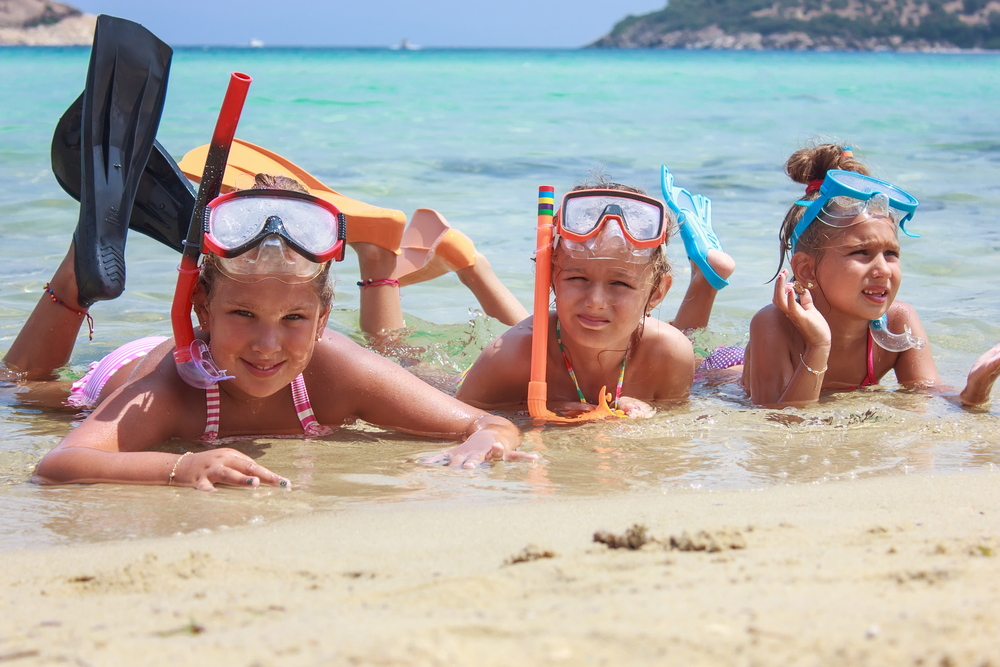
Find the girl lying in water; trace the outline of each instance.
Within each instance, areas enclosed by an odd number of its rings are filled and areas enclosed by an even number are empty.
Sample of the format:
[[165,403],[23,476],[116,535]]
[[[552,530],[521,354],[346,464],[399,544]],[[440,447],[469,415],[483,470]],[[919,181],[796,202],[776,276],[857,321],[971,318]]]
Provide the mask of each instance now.
[[[548,407],[557,411],[579,411],[582,404],[598,404],[602,386],[613,395],[612,407],[632,416],[649,416],[653,412],[646,402],[685,398],[690,393],[695,367],[693,348],[681,329],[706,327],[716,292],[697,265],[692,265],[692,280],[672,326],[651,316],[651,311],[663,301],[673,281],[664,249],[672,219],[661,202],[632,187],[604,181],[581,186],[565,196],[556,217],[557,229],[552,255],[552,286],[556,306],[543,325],[548,327],[547,374]],[[467,373],[456,395],[461,400],[486,409],[514,409],[526,406],[530,371],[533,319],[529,316],[490,344]],[[728,255],[710,244],[704,260],[723,282],[736,266]],[[710,228],[690,230],[704,238],[714,238]]]
[[[772,303],[752,318],[742,381],[756,405],[798,405],[816,401],[822,390],[851,389],[875,384],[892,369],[900,385],[931,386],[940,382],[923,327],[913,307],[895,299],[901,281],[900,248],[896,234],[913,215],[918,202],[906,192],[870,177],[869,169],[855,157],[850,148],[827,143],[795,152],[785,165],[787,175],[806,186],[805,196],[790,208],[781,228],[781,258]],[[1000,344],[982,356],[971,369],[966,387],[957,398],[966,405],[985,403],[1000,372]],[[782,266],[787,258],[793,277]]]
[[[145,450],[174,438],[215,444],[225,437],[258,434],[324,434],[355,418],[400,431],[464,441],[443,455],[453,465],[473,466],[485,460],[516,460],[536,457],[516,451],[521,435],[512,423],[470,407],[430,387],[400,367],[326,329],[332,295],[329,277],[332,258],[338,252],[337,218],[328,205],[306,194],[292,179],[258,179],[257,189],[236,194],[229,202],[252,199],[257,206],[224,206],[215,199],[205,241],[218,240],[216,251],[205,255],[192,301],[201,327],[197,337],[208,345],[215,363],[232,375],[207,390],[186,385],[175,368],[172,339],[158,338],[134,342],[111,354],[73,387],[70,404],[95,410],[39,462],[35,481],[51,483],[110,482],[191,486],[210,491],[217,484],[257,487],[260,483],[284,487],[290,482],[234,449],[219,448],[179,455]],[[67,362],[87,308],[79,303],[72,246],[5,358],[6,365],[26,380],[52,380],[54,370]],[[221,238],[226,224],[248,232],[240,247],[230,249]],[[284,229],[274,233],[264,226],[276,216],[283,219]],[[362,263],[362,274],[379,270]]]

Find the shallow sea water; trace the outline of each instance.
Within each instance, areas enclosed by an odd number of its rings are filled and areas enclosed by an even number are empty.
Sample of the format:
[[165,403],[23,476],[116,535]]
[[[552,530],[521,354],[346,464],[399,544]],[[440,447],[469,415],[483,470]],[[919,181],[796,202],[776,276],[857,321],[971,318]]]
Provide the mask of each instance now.
[[[914,193],[922,204],[911,226],[923,238],[903,240],[904,283],[898,297],[915,305],[927,329],[943,380],[959,387],[976,356],[1000,340],[1000,233],[995,223],[1000,194],[1000,144],[995,111],[1000,101],[1000,55],[524,51],[196,50],[177,51],[159,139],[175,157],[208,141],[230,70],[255,76],[237,136],[279,151],[347,195],[409,213],[421,205],[435,208],[472,237],[519,299],[531,303],[535,195],[541,183],[563,192],[596,168],[658,194],[659,164],[667,162],[680,185],[713,198],[715,228],[738,263],[737,273],[717,301],[707,344],[742,343],[752,314],[770,300],[780,219],[800,192],[780,171],[786,156],[814,135],[836,136],[858,146],[879,175]],[[415,460],[442,445],[359,425],[322,439],[251,439],[237,446],[293,480],[294,490],[199,494],[183,489],[99,486],[39,487],[28,482],[34,466],[79,417],[26,403],[12,386],[0,390],[0,549],[217,530],[364,502],[504,503],[542,496],[603,495],[633,490],[738,489],[873,476],[991,470],[1000,463],[996,409],[963,410],[941,397],[898,389],[890,376],[880,388],[830,396],[812,408],[780,411],[752,409],[734,382],[697,383],[689,403],[662,407],[653,420],[538,429],[520,415],[526,448],[543,456],[539,464],[497,464],[468,472],[424,467]],[[78,212],[50,175],[49,148],[54,123],[83,87],[89,50],[1,48],[0,64],[0,349],[8,347],[68,245]],[[128,283],[124,297],[92,309],[98,326],[93,343],[81,334],[68,373],[78,373],[117,345],[138,336],[169,333],[168,312],[178,256],[136,234],[128,242]],[[453,276],[404,290],[404,307],[418,356],[451,372],[464,368],[502,326],[474,313],[475,301]],[[339,268],[333,329],[357,336],[357,264],[351,256]],[[658,316],[672,318],[688,280],[680,240],[670,245],[676,284]],[[163,449],[177,452],[191,443],[171,442]]]

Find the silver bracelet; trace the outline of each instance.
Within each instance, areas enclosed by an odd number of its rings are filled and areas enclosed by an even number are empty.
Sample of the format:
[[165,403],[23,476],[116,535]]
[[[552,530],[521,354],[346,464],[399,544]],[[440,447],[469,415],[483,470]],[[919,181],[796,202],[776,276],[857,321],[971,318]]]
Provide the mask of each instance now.
[[800,354],[800,360],[805,369],[810,373],[816,376],[818,376],[826,372],[828,368],[828,365],[820,370],[816,370],[812,368],[805,362],[802,354]]
[[179,456],[174,465],[169,475],[168,480],[168,486],[172,485],[178,467],[182,459],[193,452],[188,451],[183,454]]

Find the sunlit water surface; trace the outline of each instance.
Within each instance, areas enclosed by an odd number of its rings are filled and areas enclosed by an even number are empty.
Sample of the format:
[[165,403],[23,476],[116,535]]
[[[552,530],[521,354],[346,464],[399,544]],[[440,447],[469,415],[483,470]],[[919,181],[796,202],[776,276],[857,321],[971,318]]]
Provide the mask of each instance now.
[[[176,157],[209,139],[228,74],[237,69],[255,77],[237,135],[281,152],[347,195],[404,211],[433,206],[472,237],[523,303],[530,303],[536,186],[551,183],[560,193],[600,167],[617,179],[658,192],[659,164],[667,162],[681,185],[713,198],[715,227],[740,268],[717,302],[705,345],[744,343],[751,314],[770,300],[780,218],[801,191],[780,172],[786,155],[817,133],[838,137],[860,146],[878,174],[913,192],[922,202],[912,226],[923,238],[902,241],[905,281],[898,297],[915,305],[928,331],[942,378],[959,388],[975,356],[999,341],[1000,147],[995,111],[1000,105],[1000,56],[952,55],[510,51],[360,51],[266,50],[187,50],[176,52],[159,139]],[[783,411],[752,409],[735,383],[698,381],[690,402],[662,407],[652,420],[541,428],[514,414],[525,433],[524,448],[541,454],[541,461],[454,471],[416,463],[443,445],[358,424],[321,439],[252,439],[235,445],[293,480],[292,492],[233,490],[204,495],[185,489],[108,486],[39,487],[28,482],[35,464],[80,418],[69,411],[43,410],[24,400],[17,387],[0,387],[0,549],[217,530],[362,503],[504,503],[544,496],[597,496],[634,490],[739,489],[875,476],[991,470],[999,463],[996,409],[963,410],[940,396],[898,389],[890,376],[880,388],[830,396],[813,408]],[[77,216],[76,206],[55,182],[48,165],[52,128],[84,84],[88,50],[0,48],[0,349],[8,347],[67,247]],[[169,333],[168,311],[178,257],[138,235],[129,237],[127,291],[120,299],[93,308],[97,329],[93,343],[82,334],[66,375],[72,377],[119,344],[138,336]],[[410,334],[406,355],[436,364],[444,375],[464,369],[501,326],[471,311],[476,304],[457,280],[451,276],[403,291]],[[357,266],[351,256],[341,265],[332,327],[357,338]],[[658,315],[671,319],[688,280],[682,244],[670,245],[676,285]],[[198,445],[171,441],[163,450],[178,451]]]

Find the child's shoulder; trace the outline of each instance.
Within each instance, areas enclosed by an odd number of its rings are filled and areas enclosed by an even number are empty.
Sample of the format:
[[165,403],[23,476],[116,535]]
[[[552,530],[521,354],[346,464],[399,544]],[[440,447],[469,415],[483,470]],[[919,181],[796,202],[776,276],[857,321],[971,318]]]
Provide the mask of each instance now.
[[685,334],[673,325],[651,317],[647,317],[644,323],[640,342],[643,348],[660,357],[664,355],[675,356],[693,357],[693,346]]
[[750,337],[757,335],[790,337],[797,331],[789,318],[774,304],[768,304],[762,308],[752,317],[750,325]]

